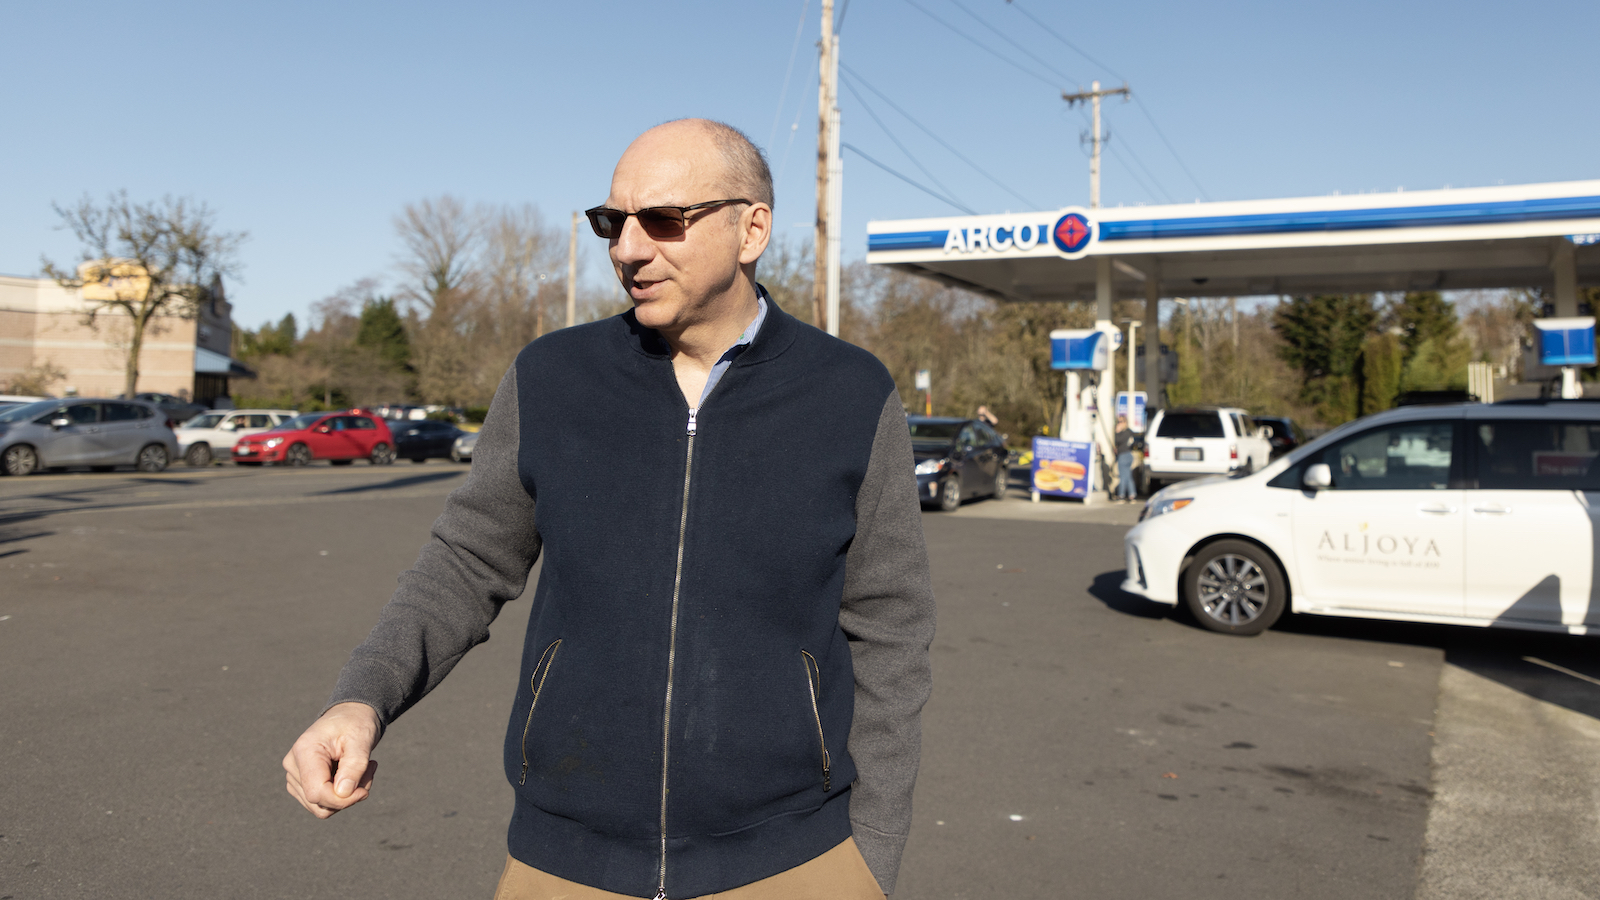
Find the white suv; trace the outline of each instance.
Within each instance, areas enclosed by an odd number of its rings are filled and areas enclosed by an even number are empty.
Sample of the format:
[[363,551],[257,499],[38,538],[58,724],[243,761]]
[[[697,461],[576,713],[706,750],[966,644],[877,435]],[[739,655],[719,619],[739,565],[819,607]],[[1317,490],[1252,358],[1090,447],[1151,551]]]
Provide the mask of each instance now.
[[1271,458],[1271,444],[1263,428],[1257,425],[1244,410],[1235,408],[1191,407],[1157,412],[1146,434],[1145,464],[1152,493],[1164,483],[1195,477],[1253,472],[1266,466]]
[[274,409],[248,409],[244,410],[213,410],[197,415],[175,430],[180,454],[191,467],[209,467],[215,459],[229,459],[235,443],[244,436],[267,430],[295,416],[295,411]]

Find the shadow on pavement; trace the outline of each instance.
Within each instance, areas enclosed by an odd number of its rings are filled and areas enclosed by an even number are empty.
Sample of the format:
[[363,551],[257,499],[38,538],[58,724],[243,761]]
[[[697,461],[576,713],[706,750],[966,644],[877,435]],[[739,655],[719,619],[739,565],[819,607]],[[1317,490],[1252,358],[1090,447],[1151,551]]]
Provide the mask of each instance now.
[[1097,575],[1088,590],[1090,594],[1115,611],[1140,618],[1157,619],[1173,617],[1174,607],[1154,602],[1122,590],[1120,586],[1127,574],[1124,569]]
[[318,492],[311,496],[324,496],[348,494],[397,489],[453,478],[466,474],[466,470],[451,470],[451,471],[405,477],[379,483],[341,488]]
[[0,559],[18,555],[29,552],[31,548],[23,547],[7,547],[2,545],[17,544],[24,541],[55,535],[55,531],[36,531],[28,532],[23,528],[14,527],[37,516],[25,515],[10,520],[9,524],[0,524]]

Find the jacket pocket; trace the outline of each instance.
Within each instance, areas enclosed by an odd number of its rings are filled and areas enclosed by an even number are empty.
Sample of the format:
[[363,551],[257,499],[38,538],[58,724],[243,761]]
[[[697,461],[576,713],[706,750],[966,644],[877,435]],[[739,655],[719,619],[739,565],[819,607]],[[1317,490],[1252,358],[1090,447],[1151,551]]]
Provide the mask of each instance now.
[[542,690],[562,641],[558,639],[549,645],[543,652],[530,677],[531,701],[521,741],[522,764],[519,785],[525,785],[530,763],[527,746],[528,738],[534,714]]
[[816,727],[817,738],[821,756],[822,779],[824,793],[831,790],[830,760],[820,714],[819,700],[820,690],[820,667],[815,659],[809,652],[801,650],[802,660],[805,671],[811,710]]

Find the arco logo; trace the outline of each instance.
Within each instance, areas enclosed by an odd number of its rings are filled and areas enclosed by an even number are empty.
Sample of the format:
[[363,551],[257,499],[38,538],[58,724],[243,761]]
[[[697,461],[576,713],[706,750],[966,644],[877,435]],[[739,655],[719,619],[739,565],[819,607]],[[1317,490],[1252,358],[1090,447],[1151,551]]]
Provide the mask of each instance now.
[[1069,255],[1075,255],[1084,251],[1093,238],[1094,226],[1083,214],[1076,212],[1069,212],[1060,217],[1055,224],[1051,235],[1058,250]]

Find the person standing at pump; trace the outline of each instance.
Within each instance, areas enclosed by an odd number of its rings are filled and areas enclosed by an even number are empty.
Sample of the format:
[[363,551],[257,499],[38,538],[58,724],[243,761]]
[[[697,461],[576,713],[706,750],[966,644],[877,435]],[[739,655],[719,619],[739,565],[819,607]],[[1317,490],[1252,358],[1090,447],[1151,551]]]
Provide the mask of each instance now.
[[506,772],[516,797],[498,898],[702,897],[852,900],[891,893],[909,827],[920,740],[920,712],[930,692],[934,606],[908,434],[894,380],[872,355],[794,320],[755,281],[755,265],[771,236],[772,177],[760,152],[735,128],[704,120],[679,120],[646,131],[623,153],[606,204],[587,213],[635,307],[621,316],[544,335],[522,351],[495,394],[466,484],[451,495],[427,545],[339,679],[328,707],[284,758],[289,793],[319,819],[354,805],[373,789],[372,751],[384,729],[434,687],[468,649],[484,640],[500,606],[522,593],[533,562],[543,554],[505,746]]
[[1126,416],[1118,415],[1115,428],[1114,439],[1118,476],[1116,491],[1116,499],[1120,502],[1132,502],[1137,496],[1133,478],[1133,449],[1134,433],[1129,429]]

